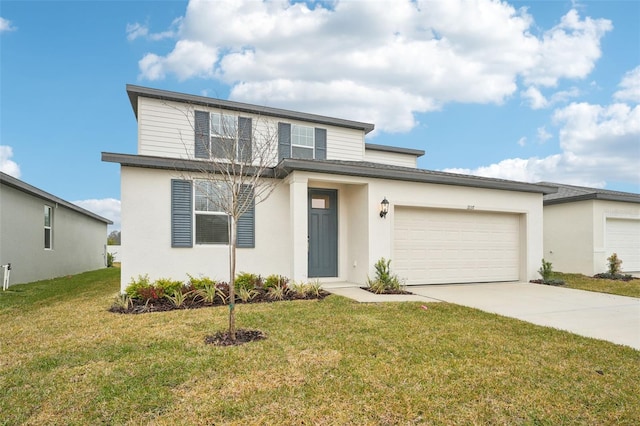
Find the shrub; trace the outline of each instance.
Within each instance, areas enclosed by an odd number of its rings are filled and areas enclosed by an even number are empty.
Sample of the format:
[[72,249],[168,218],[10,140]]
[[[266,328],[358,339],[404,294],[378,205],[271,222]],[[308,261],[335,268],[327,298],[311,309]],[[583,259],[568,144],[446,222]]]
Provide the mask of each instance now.
[[161,290],[164,295],[170,295],[178,291],[182,291],[184,285],[181,281],[177,281],[166,278],[160,278],[153,283],[153,287],[160,291]]
[[282,286],[286,287],[289,283],[289,279],[283,276],[275,274],[272,274],[267,277],[264,281],[263,286],[265,289],[274,288],[272,287]]
[[542,265],[538,272],[541,276],[543,280],[543,281],[547,281],[551,279],[553,275],[552,264],[551,262],[547,262],[543,257],[542,261]]
[[622,260],[618,258],[617,253],[613,253],[610,257],[607,258],[608,264],[608,273],[614,276],[615,276],[621,273],[621,270]]
[[118,293],[114,298],[112,305],[111,310],[117,312],[125,312],[130,309],[132,305],[132,301],[128,294],[124,293]]
[[189,292],[185,293],[184,294],[181,288],[178,289],[173,291],[172,295],[167,296],[168,300],[177,308],[181,308],[184,304],[189,294]]
[[376,293],[394,292],[401,291],[402,284],[398,276],[391,273],[390,266],[391,261],[381,257],[375,264],[374,267],[376,271],[376,275],[374,279],[367,278],[367,284],[370,290]]
[[137,280],[132,278],[130,283],[125,290],[126,294],[131,298],[142,298],[140,291],[151,287],[150,278],[146,273],[145,275],[139,275]]
[[212,286],[215,287],[216,283],[217,282],[207,277],[202,276],[199,278],[197,278],[189,274],[187,274],[187,275],[189,279],[189,283],[193,289],[203,289],[208,286]]
[[267,293],[268,297],[272,300],[283,300],[286,294],[286,285],[276,285],[276,286],[268,288]]
[[238,291],[241,289],[250,290],[262,287],[262,279],[259,275],[250,273],[242,272],[236,276],[235,286]]
[[245,303],[249,302],[255,298],[259,293],[256,289],[253,289],[239,288],[237,295],[237,296],[241,301]]
[[109,253],[108,251],[107,255],[106,260],[107,258],[107,267],[113,267],[113,266],[114,261],[115,253]]
[[165,296],[163,289],[159,289],[150,285],[149,287],[140,288],[138,291],[138,298],[148,301],[157,301]]
[[542,283],[544,284],[557,286],[566,284],[563,280],[559,279],[553,279],[553,272],[552,263],[546,261],[543,257],[542,261],[542,265],[538,272],[542,277]]

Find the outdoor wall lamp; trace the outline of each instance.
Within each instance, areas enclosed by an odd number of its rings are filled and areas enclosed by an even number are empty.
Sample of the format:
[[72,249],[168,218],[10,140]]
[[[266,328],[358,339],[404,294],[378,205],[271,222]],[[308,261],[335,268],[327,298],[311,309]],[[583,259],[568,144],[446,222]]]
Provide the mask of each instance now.
[[380,204],[380,217],[385,219],[389,209],[389,201],[384,197]]

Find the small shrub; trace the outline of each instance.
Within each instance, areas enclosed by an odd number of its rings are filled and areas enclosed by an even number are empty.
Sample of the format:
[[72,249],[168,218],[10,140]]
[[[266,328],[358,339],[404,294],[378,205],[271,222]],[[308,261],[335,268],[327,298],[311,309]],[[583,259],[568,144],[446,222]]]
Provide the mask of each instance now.
[[130,283],[125,290],[127,295],[132,298],[142,298],[140,291],[150,288],[151,284],[149,276],[146,274],[144,275],[139,275],[137,280],[132,279]]
[[218,294],[218,290],[215,284],[207,284],[203,286],[205,287],[195,289],[195,296],[201,298],[205,303],[209,303],[211,304],[215,303],[216,297]]
[[256,289],[251,289],[239,288],[237,295],[237,296],[242,302],[247,303],[254,299],[259,293]]
[[266,290],[267,289],[278,286],[287,286],[289,282],[289,279],[283,276],[275,274],[272,274],[267,277],[264,281],[263,286]]
[[107,267],[113,267],[114,260],[115,256],[116,253],[111,253],[107,252]]
[[601,273],[594,275],[594,278],[603,279],[613,280],[626,281],[630,281],[636,279],[632,275],[628,274],[612,274],[608,272],[604,273]]
[[111,310],[117,312],[124,312],[128,311],[131,307],[133,302],[132,301],[128,294],[124,293],[118,293],[114,298],[112,305]]
[[220,282],[215,285],[215,286],[217,294],[217,297],[221,300],[222,304],[226,304],[228,302],[229,296],[229,285],[224,282]]
[[189,295],[189,292],[185,293],[184,294],[181,288],[180,288],[176,290],[170,295],[166,296],[169,301],[177,308],[181,308],[184,305],[188,295]]
[[170,295],[178,291],[182,291],[183,284],[181,281],[177,281],[165,278],[160,278],[153,283],[153,285],[157,290],[161,290],[164,295]]
[[553,275],[552,264],[551,262],[547,262],[543,257],[542,261],[542,265],[538,272],[541,276],[543,280],[543,281],[547,281],[551,279]]
[[197,278],[189,274],[187,274],[187,275],[189,279],[189,284],[195,289],[203,289],[207,286],[210,286],[215,287],[216,283],[215,281],[207,277],[203,277]]
[[367,278],[367,284],[371,292],[378,293],[397,292],[402,291],[402,285],[398,276],[391,273],[390,266],[391,261],[381,257],[375,264],[374,267],[376,271],[376,275],[374,279]]
[[145,287],[138,290],[138,298],[148,301],[156,301],[164,297],[165,295],[163,290],[152,286],[148,287]]
[[316,297],[320,297],[322,290],[320,281],[317,280],[313,282],[307,283],[306,290],[306,294]]
[[276,285],[276,286],[268,288],[267,293],[269,299],[274,300],[283,300],[286,294],[286,286],[284,285]]
[[[301,297],[303,297],[307,294],[308,286],[307,284],[301,281],[302,282],[293,282],[290,287],[291,290],[296,294]],[[269,286],[268,288],[273,288],[273,286]],[[265,282],[265,288],[266,286],[266,280]]]
[[262,287],[262,280],[260,276],[256,274],[242,272],[236,276],[235,283],[235,287],[238,291],[241,289],[250,290]]
[[607,258],[608,264],[608,273],[614,276],[615,276],[621,273],[621,270],[622,260],[618,258],[617,253],[613,253],[610,257]]

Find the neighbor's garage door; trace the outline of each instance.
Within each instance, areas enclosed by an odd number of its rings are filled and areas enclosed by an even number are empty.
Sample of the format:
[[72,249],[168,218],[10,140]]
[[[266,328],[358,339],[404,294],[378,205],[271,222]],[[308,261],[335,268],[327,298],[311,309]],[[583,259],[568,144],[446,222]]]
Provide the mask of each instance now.
[[394,213],[394,245],[391,269],[406,280],[406,284],[427,284],[505,281],[515,281],[519,279],[520,215],[466,211],[402,207],[396,207]]
[[607,257],[615,252],[623,262],[621,266],[623,272],[636,272],[640,271],[640,220],[626,219],[616,219],[608,218],[606,221],[606,247]]

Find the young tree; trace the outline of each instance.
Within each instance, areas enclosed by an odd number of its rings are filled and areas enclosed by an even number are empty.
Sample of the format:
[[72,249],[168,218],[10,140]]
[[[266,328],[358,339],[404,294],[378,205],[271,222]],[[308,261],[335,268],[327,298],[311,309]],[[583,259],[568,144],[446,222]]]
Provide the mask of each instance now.
[[228,216],[229,274],[229,321],[228,336],[234,343],[236,339],[235,312],[235,287],[237,248],[238,224],[243,215],[268,198],[280,181],[275,177],[274,168],[277,161],[278,139],[277,124],[260,116],[246,117],[234,115],[224,111],[208,112],[190,108],[183,112],[191,124],[195,135],[195,144],[183,141],[190,158],[198,164],[196,172],[186,177],[193,182],[196,193],[196,202],[207,203]]

